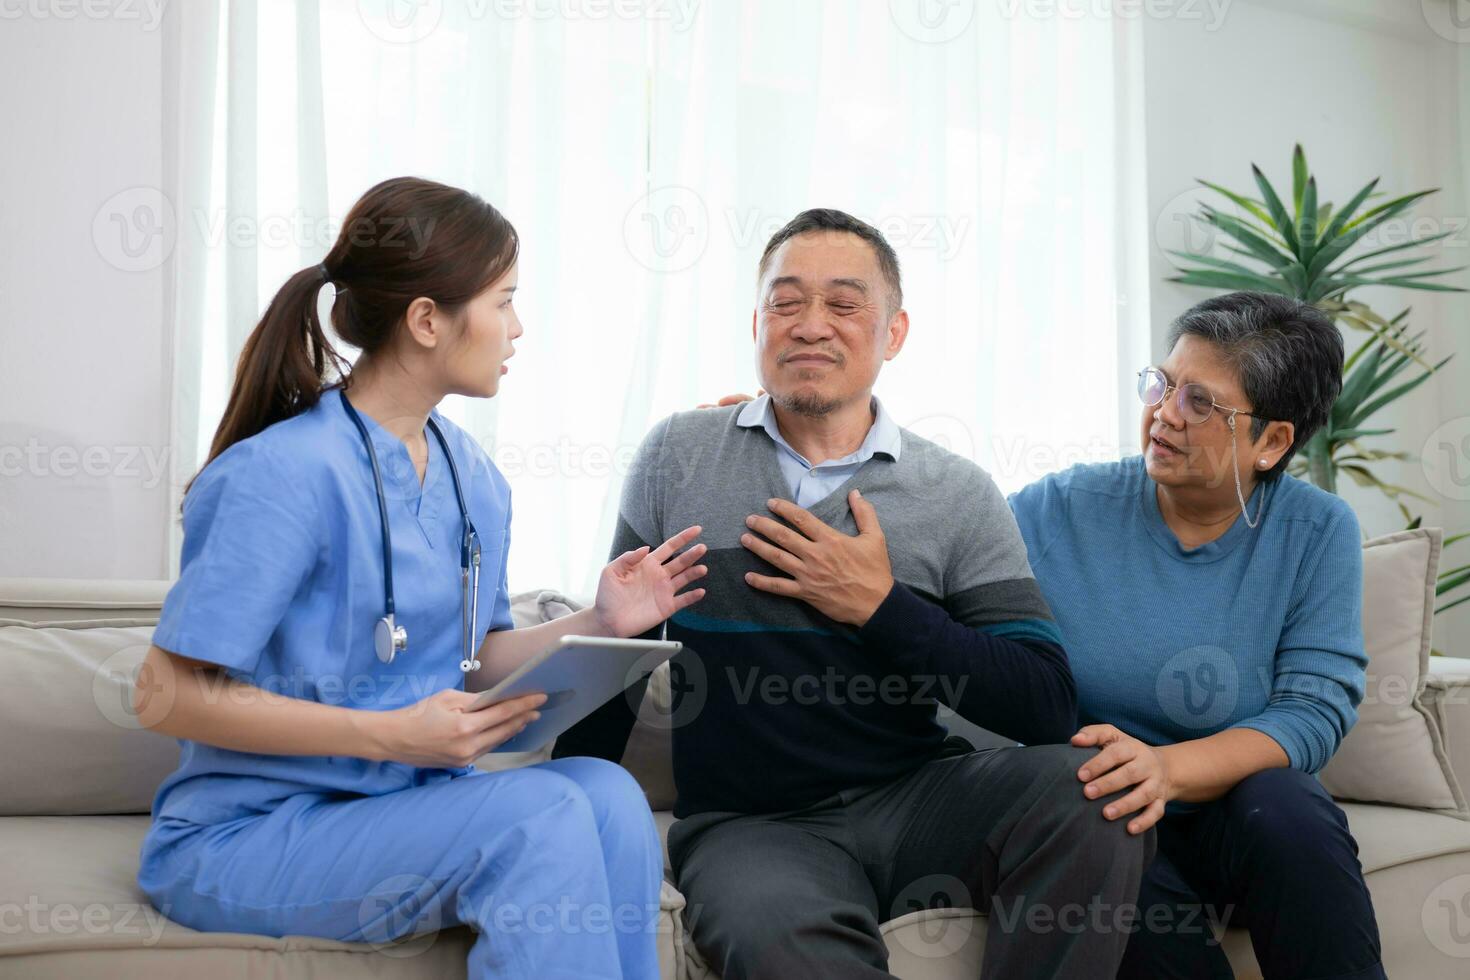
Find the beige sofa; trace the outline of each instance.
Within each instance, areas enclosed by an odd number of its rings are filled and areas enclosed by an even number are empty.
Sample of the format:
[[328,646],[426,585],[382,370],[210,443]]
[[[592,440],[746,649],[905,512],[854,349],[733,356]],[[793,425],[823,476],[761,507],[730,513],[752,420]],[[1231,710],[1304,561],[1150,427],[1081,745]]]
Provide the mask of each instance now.
[[[0,978],[190,978],[463,977],[470,936],[461,926],[407,943],[379,947],[303,937],[272,938],[240,934],[203,934],[165,920],[149,907],[133,877],[153,789],[176,763],[177,743],[137,727],[127,708],[133,672],[147,645],[167,583],[0,580],[0,657],[7,668],[0,704]],[[1388,974],[1418,980],[1470,977],[1470,823],[1450,815],[1392,806],[1345,803],[1379,917]],[[976,978],[985,938],[984,919],[966,909],[914,913],[884,924],[894,975],[910,978]],[[1422,698],[1445,728],[1445,750],[1463,778],[1470,781],[1470,661],[1435,658]],[[683,898],[666,882],[658,938],[664,978],[698,978],[710,975],[682,928]],[[640,724],[623,762],[639,776],[656,807],[668,805],[666,731]],[[1232,929],[1224,940],[1239,977],[1259,977],[1245,933]],[[555,596],[544,594],[517,602],[517,621],[527,623],[556,614]],[[673,818],[664,810],[656,816],[665,831]]]

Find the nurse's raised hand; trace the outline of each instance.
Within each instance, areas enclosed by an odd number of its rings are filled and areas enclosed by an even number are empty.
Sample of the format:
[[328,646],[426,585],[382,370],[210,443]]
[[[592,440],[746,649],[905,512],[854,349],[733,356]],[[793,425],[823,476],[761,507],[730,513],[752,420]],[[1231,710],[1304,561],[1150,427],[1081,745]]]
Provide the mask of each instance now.
[[708,551],[703,543],[688,547],[703,530],[697,525],[683,530],[653,550],[647,546],[624,553],[604,568],[599,581],[594,608],[597,624],[608,636],[631,637],[643,633],[705,596],[704,588],[679,591],[707,574],[707,566],[694,564]]
[[546,700],[546,694],[535,693],[501,701],[479,710],[470,710],[480,695],[457,689],[444,689],[409,706],[393,710],[355,712],[355,719],[365,727],[372,750],[371,758],[429,767],[464,767],[516,734],[541,715],[537,710]]

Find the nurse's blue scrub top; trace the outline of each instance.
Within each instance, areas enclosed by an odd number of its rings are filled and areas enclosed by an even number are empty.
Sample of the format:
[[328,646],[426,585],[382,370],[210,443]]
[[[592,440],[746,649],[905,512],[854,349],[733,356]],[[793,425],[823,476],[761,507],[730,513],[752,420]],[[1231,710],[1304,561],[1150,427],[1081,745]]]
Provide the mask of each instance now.
[[[231,446],[201,472],[185,497],[180,577],[167,595],[152,642],[164,650],[221,665],[231,675],[270,692],[335,705],[381,711],[411,704],[445,688],[462,688],[460,542],[462,525],[450,472],[437,439],[426,429],[429,459],[422,487],[404,443],[359,411],[378,455],[391,529],[396,619],[408,631],[408,647],[386,665],[376,658],[373,629],[384,612],[381,530],[371,465],[361,437],[342,406],[342,390],[333,387],[312,408]],[[155,793],[153,815],[210,824],[268,811],[285,798],[302,792],[377,795],[473,772],[473,767],[430,768],[344,756],[290,756],[239,752],[181,739],[181,763]],[[473,438],[435,411],[430,412],[448,440],[482,549],[478,646],[487,631],[512,627],[505,575],[511,512],[509,484]]]

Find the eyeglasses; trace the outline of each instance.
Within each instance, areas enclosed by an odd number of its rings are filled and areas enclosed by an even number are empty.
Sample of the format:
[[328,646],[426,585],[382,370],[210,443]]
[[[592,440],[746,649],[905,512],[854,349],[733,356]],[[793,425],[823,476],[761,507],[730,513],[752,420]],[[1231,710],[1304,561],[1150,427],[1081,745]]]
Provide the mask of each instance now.
[[1256,414],[1216,403],[1207,388],[1197,383],[1191,383],[1176,387],[1170,383],[1162,371],[1155,367],[1146,367],[1138,372],[1137,392],[1142,403],[1149,408],[1161,405],[1167,397],[1170,390],[1177,391],[1176,404],[1181,417],[1189,424],[1202,424],[1210,419],[1216,409],[1229,413],[1228,420],[1233,428],[1234,416],[1238,414],[1270,421],[1277,421]]

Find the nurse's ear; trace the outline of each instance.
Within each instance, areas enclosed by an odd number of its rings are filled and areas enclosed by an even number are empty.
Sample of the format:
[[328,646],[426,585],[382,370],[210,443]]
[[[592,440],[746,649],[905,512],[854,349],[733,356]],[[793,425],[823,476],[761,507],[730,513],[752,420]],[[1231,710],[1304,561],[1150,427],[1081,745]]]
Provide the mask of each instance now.
[[417,344],[426,349],[435,349],[454,335],[454,320],[430,298],[420,296],[411,301],[405,312],[405,326],[409,336]]

